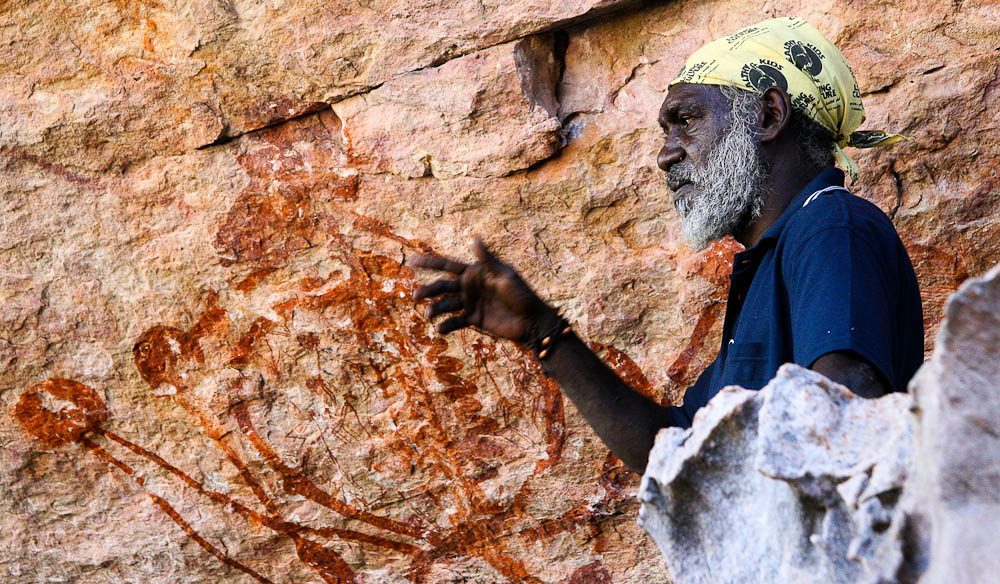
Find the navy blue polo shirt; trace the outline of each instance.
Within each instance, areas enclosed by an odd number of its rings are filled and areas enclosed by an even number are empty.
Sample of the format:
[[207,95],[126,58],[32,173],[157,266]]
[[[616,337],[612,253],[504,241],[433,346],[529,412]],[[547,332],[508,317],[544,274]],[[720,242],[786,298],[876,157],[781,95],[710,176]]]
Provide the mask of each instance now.
[[725,386],[737,385],[750,389],[761,389],[785,362],[808,367],[826,353],[849,350],[873,364],[893,391],[903,391],[923,359],[923,318],[918,286],[910,259],[890,220],[877,206],[845,190],[843,172],[831,166],[817,175],[796,197],[755,246],[735,255],[723,331],[723,343],[716,359],[685,394],[682,407],[669,408],[670,424],[688,428],[695,413]]

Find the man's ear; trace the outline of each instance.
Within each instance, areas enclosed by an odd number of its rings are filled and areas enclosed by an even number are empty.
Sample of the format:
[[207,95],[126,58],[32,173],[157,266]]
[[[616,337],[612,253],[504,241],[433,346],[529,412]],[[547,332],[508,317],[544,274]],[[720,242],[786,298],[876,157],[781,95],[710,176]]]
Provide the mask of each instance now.
[[790,98],[787,92],[779,87],[771,87],[762,94],[762,107],[759,136],[761,143],[769,142],[778,138],[789,124],[792,108]]

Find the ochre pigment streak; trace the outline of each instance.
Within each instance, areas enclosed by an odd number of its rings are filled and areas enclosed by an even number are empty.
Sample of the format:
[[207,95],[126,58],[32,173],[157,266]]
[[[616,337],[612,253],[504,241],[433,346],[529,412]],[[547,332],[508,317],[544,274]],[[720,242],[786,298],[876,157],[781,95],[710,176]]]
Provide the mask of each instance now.
[[[176,329],[158,326],[146,331],[134,345],[133,351],[137,366],[143,378],[154,387],[165,383],[177,389],[177,402],[194,416],[206,433],[221,449],[259,500],[272,515],[277,513],[276,505],[236,452],[222,439],[228,431],[208,414],[193,400],[181,374],[181,368],[192,362],[200,364],[205,361],[198,341],[205,335],[228,327],[228,319],[224,310],[217,306],[214,294],[207,308],[190,332],[184,333]],[[328,582],[353,582],[355,576],[346,563],[333,550],[319,551],[320,547],[300,537],[297,531],[282,532],[293,540],[300,558]],[[235,359],[252,351],[258,341],[275,324],[265,319],[258,319],[238,345]]]
[[[356,575],[335,551],[325,548],[300,536],[303,526],[278,518],[261,514],[222,494],[207,489],[188,475],[162,458],[137,445],[133,444],[110,432],[102,431],[105,435],[178,477],[199,492],[227,508],[231,509],[251,522],[268,528],[291,539],[301,560],[318,574],[329,584],[344,584],[356,581]],[[176,521],[180,520],[180,516],[175,513],[169,515]],[[364,534],[358,534],[362,540],[371,540]],[[104,451],[91,443],[100,453]],[[122,462],[120,468],[126,468]],[[132,475],[131,468],[127,474]],[[196,539],[200,544],[202,539]],[[141,482],[141,476],[137,480]]]
[[38,167],[75,185],[92,189],[99,189],[103,188],[101,181],[72,171],[60,165],[35,155],[12,148],[8,147],[4,147],[0,149],[0,156],[9,157],[16,160],[20,160],[29,163]]
[[[458,551],[479,556],[510,580],[520,582],[534,581],[522,563],[504,555],[495,522],[477,520],[473,517],[499,513],[502,509],[489,501],[476,483],[468,478],[462,468],[462,460],[453,451],[454,438],[445,430],[430,392],[428,374],[445,388],[444,395],[450,400],[469,399],[480,390],[461,375],[462,361],[442,354],[449,348],[445,340],[427,336],[425,324],[400,322],[397,313],[411,314],[396,291],[385,291],[376,276],[412,282],[412,275],[395,261],[380,256],[359,254],[349,264],[356,266],[347,281],[329,290],[287,301],[276,307],[276,312],[288,320],[296,309],[346,315],[351,319],[358,350],[366,354],[376,354],[382,348],[372,343],[373,334],[382,333],[390,340],[402,359],[415,360],[421,353],[431,364],[429,372],[423,367],[408,368],[400,366],[381,368],[372,363],[371,372],[383,394],[402,388],[407,397],[406,403],[413,405],[434,431],[422,434],[419,441],[421,452],[462,489],[458,516],[470,519],[469,524],[455,533],[457,544],[441,547],[442,537],[423,527],[411,527],[405,524],[390,525],[390,520],[369,514],[362,516],[359,509],[348,509],[297,471],[288,467],[254,428],[245,403],[231,409],[242,431],[271,467],[283,477],[286,491],[303,496],[346,516],[366,522],[374,526],[424,539],[435,547],[435,551],[417,560],[411,572],[417,580],[434,558],[445,557]],[[562,447],[562,400],[557,388],[547,394],[547,436],[553,436],[548,449],[551,460],[557,461]],[[314,350],[318,347],[316,339],[306,338],[303,345]],[[319,290],[323,283],[311,282],[302,289]],[[320,378],[310,385],[314,388],[325,388]],[[526,385],[538,375],[524,375]],[[495,431],[496,427],[492,426],[482,432]]]
[[410,555],[418,554],[421,550],[414,546],[375,535],[339,528],[315,528],[288,521],[274,515],[262,514],[221,493],[205,489],[203,485],[158,455],[138,445],[131,442],[108,430],[100,430],[101,434],[150,461],[177,477],[187,485],[221,505],[229,507],[249,521],[272,530],[283,535],[293,537],[300,533],[314,534],[327,538],[337,537],[342,539],[366,543]]
[[[566,531],[573,531],[581,526],[587,526],[593,531],[598,529],[596,524],[601,518],[614,514],[613,505],[629,496],[625,488],[634,483],[635,475],[626,469],[618,459],[609,453],[604,464],[604,469],[599,482],[605,490],[605,494],[600,501],[580,503],[557,518],[538,521],[536,526],[512,532],[507,526],[523,518],[523,508],[517,502],[506,511],[454,527],[446,538],[415,561],[411,574],[418,583],[423,580],[426,571],[436,559],[460,554],[479,555],[512,582],[539,582],[540,580],[528,574],[521,564],[497,553],[497,547],[510,538],[517,537],[529,542],[544,541]],[[528,489],[526,485],[518,494],[518,498],[527,494]]]
[[[371,367],[377,385],[385,395],[400,388],[425,425],[417,441],[424,459],[434,461],[435,466],[462,491],[454,518],[464,522],[449,531],[446,539],[429,539],[434,548],[415,559],[410,571],[411,577],[420,582],[436,560],[462,554],[478,556],[512,582],[537,582],[521,562],[505,554],[504,525],[523,519],[523,512],[505,510],[497,503],[491,503],[476,482],[468,477],[462,467],[464,459],[454,448],[461,443],[455,436],[456,432],[447,430],[434,400],[436,394],[427,390],[435,381],[444,388],[440,394],[456,405],[463,400],[471,400],[480,389],[461,375],[462,362],[443,353],[449,348],[445,339],[428,336],[426,324],[410,317],[403,321],[397,314],[413,314],[395,292],[385,292],[376,276],[409,282],[413,277],[393,261],[380,256],[360,255],[356,261],[362,269],[353,270],[349,280],[328,291],[284,304],[279,312],[288,319],[295,309],[349,316],[357,350],[365,354],[376,354],[384,349],[371,341],[376,334],[383,334],[398,354],[399,363],[391,367]],[[547,450],[553,465],[559,460],[563,442],[563,402],[557,386],[550,385],[544,395]],[[558,521],[562,529],[570,529],[579,524],[590,522],[599,514],[592,510],[588,513],[575,513]],[[517,387],[528,394],[538,392],[538,371],[523,371]],[[469,428],[467,435],[488,434],[499,429],[495,421],[481,417],[482,422]],[[431,366],[403,367],[405,363],[421,359]],[[496,379],[483,367],[483,376],[497,387]],[[524,484],[514,499],[523,500],[522,494],[527,492]],[[490,342],[490,351],[496,351],[496,345]],[[537,472],[548,468],[543,463]]]
[[233,414],[237,421],[242,432],[271,468],[281,476],[286,492],[307,498],[347,518],[357,520],[390,532],[409,536],[419,540],[430,537],[427,529],[421,526],[406,524],[372,514],[360,509],[355,508],[332,497],[300,472],[284,464],[279,456],[254,428],[245,404],[241,403],[233,407]]
[[591,343],[592,349],[603,357],[606,363],[632,388],[649,399],[658,402],[662,401],[660,393],[653,385],[634,361],[624,353],[611,346],[598,343]]
[[[48,446],[58,446],[77,442],[106,462],[119,469],[149,496],[186,534],[203,548],[228,566],[242,571],[260,582],[267,583],[271,581],[245,565],[227,556],[203,538],[185,521],[167,501],[145,489],[143,477],[137,477],[130,466],[115,458],[88,438],[89,434],[101,433],[101,425],[107,418],[107,410],[103,401],[92,388],[78,382],[61,378],[52,378],[25,390],[15,407],[14,415],[26,432]],[[71,406],[54,411],[46,407],[44,401],[53,398],[68,402]]]
[[[219,329],[226,313],[214,305],[215,298],[191,332],[186,333],[167,327],[154,327],[142,335],[133,348],[136,364],[144,379],[153,386],[165,383],[177,388],[177,401],[196,418],[209,437],[216,442],[239,471],[259,499],[271,513],[275,513],[275,506],[258,481],[231,447],[222,440],[227,431],[193,401],[180,373],[185,364],[202,360],[200,348],[196,343],[210,328]],[[286,490],[292,485],[292,492],[302,495],[346,517],[360,520],[382,529],[420,539],[427,536],[425,529],[400,523],[368,513],[337,500],[317,487],[296,471],[283,465],[266,443],[251,436],[249,441],[283,477]],[[259,341],[275,323],[259,318],[238,344],[231,361],[242,362],[253,352]],[[308,555],[309,559],[302,559],[311,566],[325,558],[332,562],[332,552],[320,552],[308,543],[296,540],[298,553]],[[337,569],[329,573],[345,579],[345,564],[337,557]],[[416,549],[408,544],[393,547],[411,552]],[[342,529],[343,534],[355,535],[349,539],[358,540],[361,535]],[[376,543],[383,544],[389,541],[384,538],[373,538]]]
[[697,372],[705,368],[706,362],[714,358],[714,347],[706,347],[706,341],[710,339],[720,322],[726,302],[735,254],[743,249],[742,245],[728,237],[713,244],[706,252],[697,254],[681,262],[681,269],[685,276],[708,283],[708,290],[699,303],[698,316],[688,342],[668,368],[667,375],[680,391],[696,381]]
[[229,362],[230,365],[242,365],[246,364],[250,354],[253,353],[258,343],[278,324],[264,317],[260,317],[253,321],[249,329],[241,338],[233,352]]
[[[90,439],[88,435],[102,435],[155,464],[178,478],[185,484],[227,509],[231,510],[250,522],[267,528],[291,539],[301,560],[330,584],[341,584],[356,581],[356,575],[337,553],[301,536],[309,534],[369,544],[409,555],[415,555],[422,551],[414,546],[375,535],[338,528],[313,528],[285,520],[275,515],[262,514],[221,493],[209,490],[189,475],[156,454],[100,426],[107,416],[104,403],[92,388],[74,381],[55,377],[24,392],[15,409],[15,416],[27,432],[47,445],[60,445],[73,442],[79,443],[107,463],[119,469],[138,486],[188,535],[207,551],[229,566],[243,571],[262,582],[271,581],[245,565],[227,556],[198,534],[165,499],[145,490],[143,477],[136,476],[133,468]],[[44,392],[55,398],[70,402],[75,406],[55,412],[43,406]]]
[[352,212],[348,212],[354,217],[353,227],[370,233],[374,235],[386,238],[401,244],[405,247],[423,253],[436,253],[430,244],[422,241],[405,238],[391,231],[390,225],[371,217]]
[[[467,506],[463,505],[457,514],[467,522],[452,530],[446,541],[435,542],[435,549],[427,554],[423,561],[416,561],[411,572],[419,582],[433,559],[456,553],[462,553],[479,556],[505,577],[515,582],[534,582],[538,580],[529,575],[523,564],[503,553],[504,542],[499,536],[501,532],[496,516],[505,514],[497,504],[490,504],[477,483],[468,479],[462,471],[460,459],[453,450],[454,440],[445,429],[429,392],[422,389],[429,386],[424,368],[415,368],[416,379],[398,376],[394,380],[407,394],[408,402],[418,406],[435,432],[423,434],[423,449],[433,453],[441,469],[462,488]],[[445,395],[451,400],[478,394],[478,388],[458,374],[462,369],[461,361],[443,355],[448,345],[443,339],[427,337],[425,327],[412,327],[406,336],[399,336],[397,348],[403,356],[413,358],[421,352],[431,364],[434,378],[446,388]],[[384,269],[391,269],[394,276],[397,270],[383,264],[383,271],[365,270],[365,277],[370,280],[373,273],[384,273]],[[368,319],[359,315],[354,317],[356,326],[363,326]],[[377,282],[364,282],[372,293],[378,290]],[[375,302],[366,311],[379,310],[379,303]]]
[[273,582],[251,568],[229,557],[198,534],[166,500],[145,489],[143,478],[134,476],[134,470],[124,462],[116,459],[109,453],[89,439],[84,436],[80,441],[83,446],[108,463],[118,468],[146,493],[151,500],[195,542],[226,565],[239,570],[249,575],[259,582],[271,584]]
[[558,383],[543,374],[538,363],[528,357],[528,353],[522,350],[515,358],[504,344],[497,346],[510,361],[518,365],[513,377],[516,390],[523,395],[530,395],[535,387],[540,386],[542,392],[540,405],[536,404],[531,410],[532,414],[538,413],[542,419],[546,448],[546,457],[538,461],[532,475],[534,477],[558,464],[561,459],[565,440],[565,414],[564,399]]
[[[56,447],[69,443],[76,443],[87,434],[98,428],[108,417],[107,409],[103,401],[92,388],[78,382],[63,378],[50,378],[30,388],[22,393],[14,409],[14,415],[24,430],[47,446]],[[73,407],[53,411],[45,406],[44,401],[46,397],[53,398],[72,403]]]
[[[667,369],[667,375],[671,380],[681,383],[688,383],[691,369],[711,330],[719,320],[724,306],[723,302],[715,302],[704,307],[700,313],[688,343],[678,356]],[[704,363],[698,363],[702,367]]]
[[[436,380],[447,388],[446,395],[452,399],[475,394],[479,389],[455,373],[463,367],[457,359],[443,355],[448,346],[446,340],[428,338],[422,322],[403,324],[393,318],[400,302],[399,295],[382,291],[380,282],[371,277],[374,273],[388,278],[412,280],[412,276],[396,262],[381,256],[368,255],[357,258],[361,269],[354,270],[349,280],[334,288],[321,294],[302,298],[293,303],[286,303],[276,310],[289,316],[294,308],[320,312],[330,310],[347,315],[353,322],[354,341],[365,354],[376,354],[382,348],[371,341],[375,333],[383,333],[400,353],[400,359],[412,360],[422,352],[432,364],[431,373]],[[403,388],[408,401],[421,411],[435,431],[432,435],[424,435],[422,445],[434,453],[432,458],[449,477],[462,485],[470,496],[466,499],[480,505],[486,500],[478,487],[462,473],[460,463],[447,447],[450,441],[437,414],[435,405],[426,391],[430,381],[424,368],[416,366],[410,375],[404,367],[391,367],[387,376],[374,367],[373,372],[377,377],[377,385],[385,392],[391,392],[393,387]]]
[[215,442],[234,466],[257,498],[271,514],[276,512],[276,507],[258,480],[251,474],[242,460],[229,444],[222,440],[227,430],[211,420],[208,414],[184,397],[187,389],[180,374],[180,368],[186,365],[185,361],[203,361],[203,355],[198,341],[208,332],[226,327],[225,312],[215,304],[214,295],[208,307],[189,333],[185,333],[173,327],[155,326],[143,333],[133,347],[134,362],[143,379],[153,388],[166,384],[178,391],[178,403],[194,416],[209,438]]

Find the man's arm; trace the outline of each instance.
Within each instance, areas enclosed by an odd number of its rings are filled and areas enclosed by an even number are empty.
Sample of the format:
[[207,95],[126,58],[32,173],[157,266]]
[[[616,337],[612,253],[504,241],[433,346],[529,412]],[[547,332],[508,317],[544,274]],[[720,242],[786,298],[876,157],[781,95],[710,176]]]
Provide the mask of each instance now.
[[[690,425],[681,408],[669,408],[661,406],[632,389],[581,340],[572,333],[560,339],[542,363],[543,371],[556,381],[607,446],[629,467],[639,473],[644,472],[657,433],[662,427]],[[553,310],[547,321],[554,324],[559,318]]]
[[889,390],[876,368],[863,358],[854,353],[846,351],[838,351],[824,355],[815,361],[811,368],[838,383],[847,387],[859,396],[867,398],[876,398],[884,396]]
[[[446,272],[452,275],[416,289],[414,300],[434,299],[426,311],[429,319],[444,314],[454,314],[439,323],[438,331],[443,334],[471,326],[498,337],[524,343],[531,340],[530,336],[557,326],[559,319],[557,312],[540,299],[515,270],[495,257],[479,239],[473,245],[478,261],[470,265],[437,256],[419,256],[412,262],[415,266]],[[644,470],[658,429],[670,425],[687,425],[681,408],[664,408],[633,390],[582,341],[571,333],[558,339],[542,362],[545,373],[554,378],[608,447],[629,467],[639,472]]]

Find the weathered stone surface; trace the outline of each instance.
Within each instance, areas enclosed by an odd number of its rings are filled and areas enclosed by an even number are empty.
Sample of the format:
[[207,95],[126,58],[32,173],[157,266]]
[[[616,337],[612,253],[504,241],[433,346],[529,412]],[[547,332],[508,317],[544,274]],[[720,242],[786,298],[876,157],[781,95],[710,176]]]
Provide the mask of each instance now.
[[[473,234],[482,234],[641,390],[663,402],[676,401],[715,354],[734,241],[695,254],[679,243],[676,221],[654,160],[660,139],[654,112],[685,54],[706,39],[778,12],[803,14],[840,44],[862,79],[872,125],[912,133],[917,142],[858,156],[865,174],[856,189],[891,213],[917,263],[931,339],[945,298],[968,275],[981,273],[998,259],[997,120],[989,108],[997,89],[995,6],[971,3],[879,5],[780,2],[756,8],[730,1],[681,2],[584,20],[627,3],[604,1],[332,4],[292,0],[281,2],[14,3],[0,23],[0,178],[0,580],[12,581],[252,582],[254,577],[226,563],[191,536],[274,581],[324,581],[308,562],[371,582],[424,581],[648,582],[667,578],[657,547],[634,525],[638,479],[610,456],[572,407],[511,346],[463,333],[443,345],[405,296],[417,277],[401,265],[407,256],[427,248],[464,257]],[[22,397],[37,390],[47,408],[61,409],[92,431],[51,447],[15,414]],[[74,387],[70,396],[97,394],[107,413],[95,418],[49,390]],[[434,110],[460,96],[482,100],[468,115]],[[405,165],[424,150],[443,163],[429,174]],[[406,89],[408,115],[375,115]],[[558,152],[553,152],[553,112],[562,125]],[[403,532],[405,523],[428,528],[427,538]]]
[[0,67],[0,110],[3,120],[0,145],[82,170],[97,172],[124,168],[148,156],[174,154],[306,113],[376,86],[400,74],[555,27],[563,26],[633,4],[634,0],[578,0],[555,3],[535,0],[495,3],[476,0],[404,2],[397,0],[355,1],[280,0],[276,2],[167,0],[147,2],[17,2],[6,8],[0,39],[6,57]]
[[899,559],[901,542],[887,535],[910,461],[911,421],[909,395],[895,394],[876,400],[865,400],[814,372],[787,364],[765,388],[757,392],[734,388],[725,389],[697,416],[692,430],[666,429],[659,434],[642,484],[640,522],[661,547],[675,582],[875,582],[885,564]]
[[1000,518],[1000,441],[997,430],[1000,423],[1000,269],[999,265],[982,278],[972,279],[949,298],[933,354],[911,383],[917,414],[914,467],[906,489],[902,506],[908,515],[906,539],[915,554],[904,568],[909,573],[922,573],[925,582],[990,582],[1000,573],[1000,548],[996,536]]
[[642,483],[640,521],[662,549],[675,582],[991,582],[999,571],[996,529],[1000,522],[1000,440],[997,435],[1000,407],[1000,264],[981,279],[972,279],[949,299],[933,356],[912,381],[910,394],[893,394],[877,400],[861,399],[816,373],[789,364],[760,392],[727,387],[699,413],[691,430],[667,429],[660,431]]
[[502,176],[526,168],[554,154],[559,148],[561,125],[556,117],[558,105],[555,95],[560,69],[554,54],[555,38],[551,35],[542,35],[496,47],[450,61],[442,66],[400,76],[365,94],[339,102],[333,108],[342,121],[347,150],[357,168],[366,174],[388,172],[410,178],[432,175],[438,178]]

